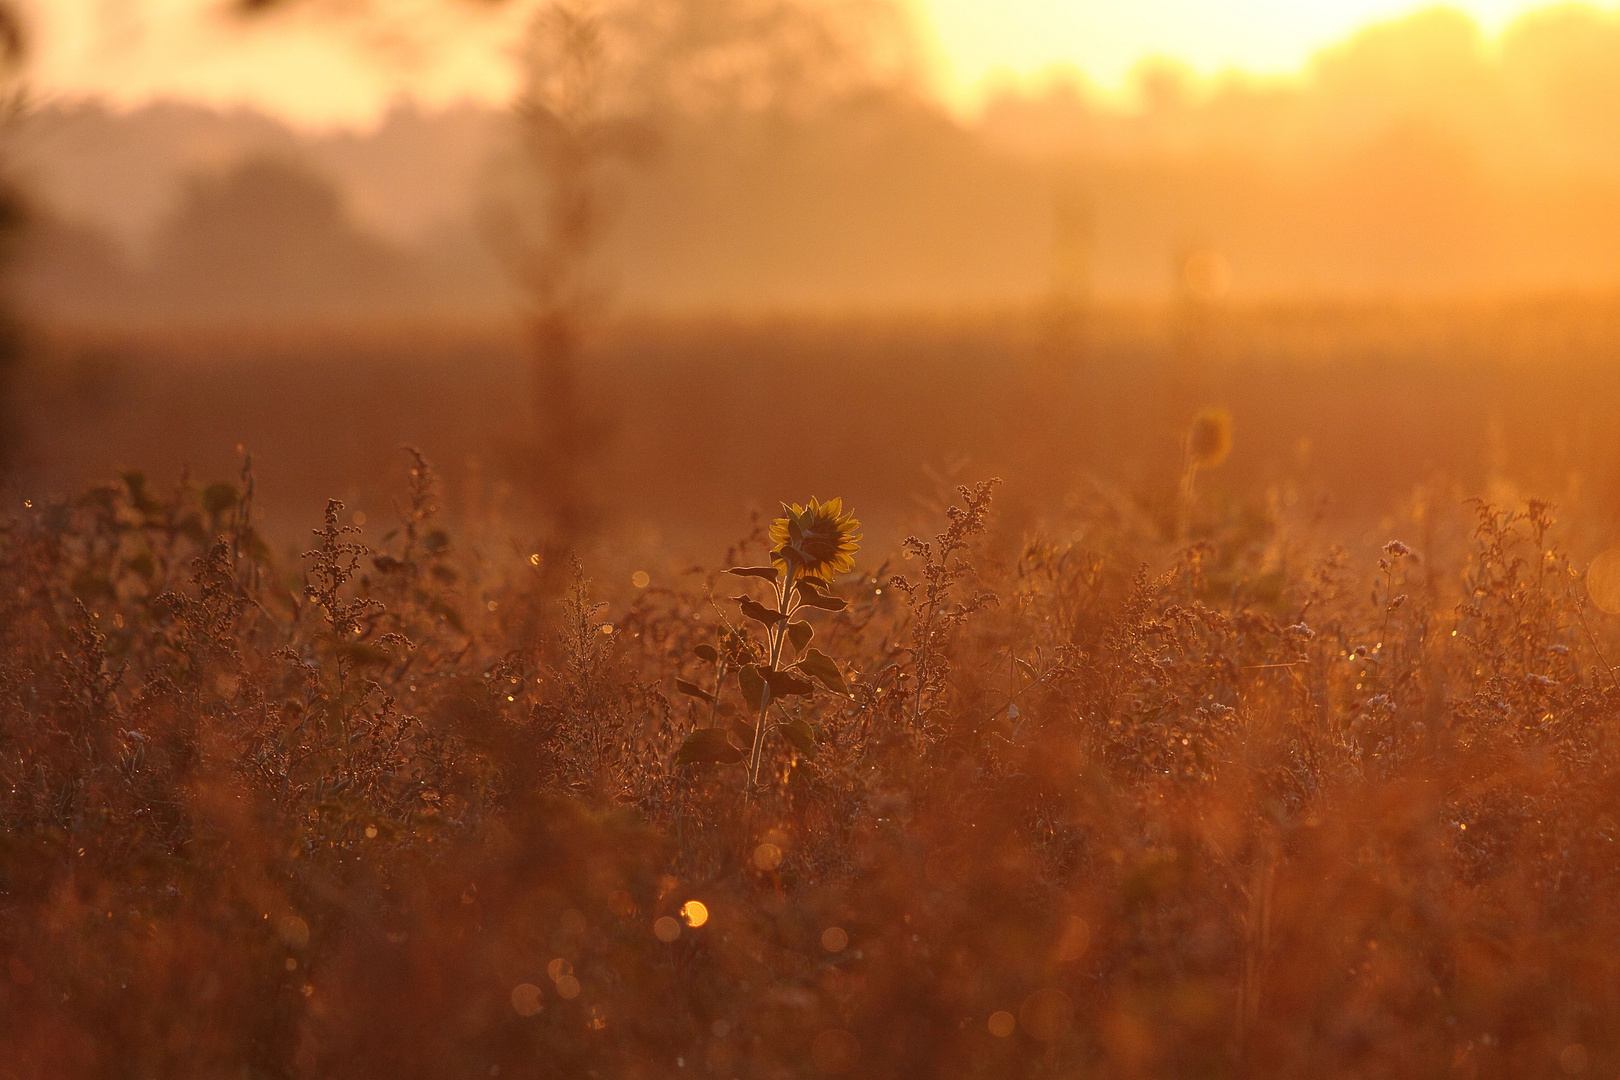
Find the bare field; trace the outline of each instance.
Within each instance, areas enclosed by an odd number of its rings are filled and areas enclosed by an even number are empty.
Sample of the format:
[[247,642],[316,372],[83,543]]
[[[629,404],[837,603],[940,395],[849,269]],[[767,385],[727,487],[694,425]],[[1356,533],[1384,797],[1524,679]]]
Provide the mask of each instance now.
[[[1207,404],[1230,409],[1238,431],[1233,456],[1211,480],[1225,496],[1252,501],[1285,484],[1335,518],[1387,516],[1418,487],[1443,482],[1471,495],[1499,483],[1559,500],[1612,502],[1617,463],[1607,446],[1619,399],[1611,359],[1620,343],[1620,308],[1605,300],[1546,300],[1513,304],[1253,306],[1212,314],[1128,308],[911,319],[627,320],[596,335],[581,371],[581,401],[597,433],[585,456],[597,498],[617,520],[713,546],[740,509],[771,510],[784,492],[841,490],[896,539],[918,496],[934,493],[928,472],[1004,473],[1020,512],[1045,520],[1080,486],[1101,481],[1152,514],[1173,502],[1176,449],[1187,417]],[[512,327],[414,328],[43,333],[24,388],[31,423],[21,485],[32,494],[65,493],[132,467],[169,481],[183,464],[198,481],[234,475],[244,447],[258,462],[260,503],[278,535],[337,495],[362,510],[385,510],[401,475],[399,445],[418,445],[439,464],[453,508],[525,515],[524,478],[512,451],[530,436],[532,394],[522,336]],[[763,428],[791,430],[792,453],[765,452]]]

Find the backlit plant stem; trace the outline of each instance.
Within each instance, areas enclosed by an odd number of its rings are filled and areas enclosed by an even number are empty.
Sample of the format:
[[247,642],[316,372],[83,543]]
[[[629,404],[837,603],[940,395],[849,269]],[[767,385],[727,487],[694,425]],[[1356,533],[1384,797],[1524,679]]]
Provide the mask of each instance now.
[[1197,475],[1199,468],[1199,464],[1189,445],[1184,450],[1185,465],[1183,470],[1178,513],[1176,537],[1178,543],[1186,543],[1189,538]]
[[913,724],[920,729],[924,691],[927,685],[929,652],[932,640],[932,625],[935,605],[931,600],[924,618],[921,640],[922,647],[917,666],[917,690],[915,702]]
[[[783,616],[769,629],[769,669],[774,672],[778,667],[790,620],[798,607],[794,587],[798,566],[788,558],[783,576],[777,587],[777,609]],[[770,685],[767,679],[762,687],[755,732],[749,761],[748,786],[750,793],[757,786],[763,751],[766,717],[771,695]]]

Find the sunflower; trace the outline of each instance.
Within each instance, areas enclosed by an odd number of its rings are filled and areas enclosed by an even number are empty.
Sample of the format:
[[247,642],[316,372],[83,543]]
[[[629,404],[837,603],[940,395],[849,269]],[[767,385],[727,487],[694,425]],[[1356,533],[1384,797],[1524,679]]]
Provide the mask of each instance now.
[[1202,411],[1194,418],[1188,437],[1187,447],[1191,464],[1198,468],[1212,468],[1222,463],[1231,451],[1233,427],[1232,417],[1225,410],[1212,408]]
[[772,544],[771,559],[778,565],[792,568],[798,577],[830,582],[834,576],[850,571],[854,565],[853,556],[861,539],[858,533],[859,523],[852,515],[844,513],[841,498],[821,503],[811,498],[807,507],[783,504],[784,517],[774,521],[768,534]]

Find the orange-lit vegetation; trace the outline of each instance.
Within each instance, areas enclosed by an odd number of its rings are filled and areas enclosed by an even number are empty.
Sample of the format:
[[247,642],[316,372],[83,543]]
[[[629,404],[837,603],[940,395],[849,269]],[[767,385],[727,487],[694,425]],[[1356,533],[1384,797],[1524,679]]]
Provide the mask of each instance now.
[[[443,513],[432,467],[418,454],[391,513],[375,511],[361,529],[341,503],[330,503],[301,558],[279,559],[259,534],[255,478],[163,489],[134,472],[76,497],[19,507],[0,536],[0,1002],[2,1067],[18,1077],[253,1074],[254,1076],[1599,1075],[1617,1064],[1612,940],[1620,933],[1620,884],[1613,877],[1618,762],[1607,730],[1620,703],[1619,633],[1593,608],[1569,534],[1545,502],[1463,505],[1436,490],[1371,543],[1341,519],[1309,526],[1272,503],[1216,495],[1227,445],[1246,431],[1211,412],[1181,442],[1198,485],[1176,482],[1177,443],[1166,440],[1161,509],[1131,514],[1117,498],[1072,499],[1061,536],[1008,530],[991,504],[992,485],[964,486],[930,532],[878,551],[870,538],[844,573],[853,523],[816,506],[767,535],[763,523],[705,569],[637,574],[630,590],[592,583],[592,566],[546,567],[527,547],[472,541]],[[735,598],[729,565],[777,578]],[[1605,573],[1591,597],[1615,608]],[[791,625],[772,610],[798,597]]]
[[[1613,214],[1615,19],[1577,7],[1523,21],[1491,50],[1465,19],[1434,13],[1357,36],[1287,85],[1208,84],[1152,68],[1135,111],[1097,105],[1072,88],[998,99],[972,123],[922,99],[890,4],[626,1],[553,10],[527,42],[520,153],[477,193],[471,163],[494,144],[490,114],[396,115],[397,139],[305,141],[309,161],[378,154],[363,228],[328,170],[247,155],[188,186],[140,260],[67,213],[38,212],[11,265],[29,329],[0,331],[0,1080],[173,1077],[1012,1078],[1613,1076],[1620,1068],[1620,739],[1620,466]],[[135,220],[134,169],[85,165],[119,142],[289,141],[239,118],[120,117],[77,106],[35,115],[34,146],[83,139],[52,167],[79,177],[81,205]],[[388,180],[462,138],[454,199]],[[381,239],[374,220],[410,203],[445,230]],[[306,4],[310,17],[368,18],[367,4]],[[11,237],[21,203],[0,188],[0,239]],[[630,306],[664,315],[612,316],[616,266]],[[474,217],[498,243],[478,254]]]

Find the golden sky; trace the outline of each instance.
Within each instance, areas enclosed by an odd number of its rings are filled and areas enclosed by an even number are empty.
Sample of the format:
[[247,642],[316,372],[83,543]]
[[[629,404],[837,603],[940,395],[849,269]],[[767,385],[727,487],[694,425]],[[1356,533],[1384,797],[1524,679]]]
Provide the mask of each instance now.
[[1370,23],[1398,18],[1428,7],[1443,6],[1466,12],[1492,37],[1519,15],[1549,5],[1546,0],[1458,0],[1444,5],[1401,0],[982,0],[917,0],[950,75],[946,88],[955,99],[969,98],[1000,71],[1022,77],[1056,65],[1072,65],[1104,89],[1119,89],[1133,66],[1149,56],[1175,59],[1208,76],[1232,68],[1262,76],[1297,73],[1314,52],[1342,40]]
[[[450,15],[445,0],[389,0],[390,21],[338,33],[294,15],[246,34],[219,13],[224,0],[23,0],[35,32],[34,85],[45,95],[97,94],[130,105],[166,95],[222,105],[251,104],[314,127],[364,126],[402,95],[436,106],[460,99],[500,102],[514,87],[505,51],[522,20],[522,5],[472,6]],[[952,104],[970,111],[986,87],[1008,79],[1030,79],[1057,65],[1073,67],[1105,91],[1124,87],[1132,67],[1149,56],[1175,59],[1206,75],[1236,69],[1265,76],[1298,72],[1314,52],[1373,22],[1394,18],[1431,5],[1398,0],[907,0],[918,14],[935,63],[937,88]],[[1463,0],[1447,6],[1465,10],[1492,36],[1519,14],[1546,5],[1545,0]]]

